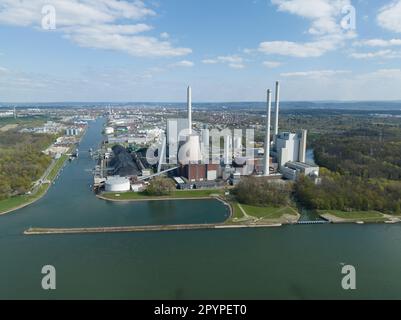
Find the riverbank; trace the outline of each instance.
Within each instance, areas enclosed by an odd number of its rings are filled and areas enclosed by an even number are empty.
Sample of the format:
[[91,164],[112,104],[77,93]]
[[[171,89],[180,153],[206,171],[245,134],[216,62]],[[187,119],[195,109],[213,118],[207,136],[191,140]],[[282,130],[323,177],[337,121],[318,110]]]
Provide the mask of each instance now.
[[40,180],[44,181],[34,188],[34,192],[31,194],[27,194],[13,197],[0,201],[0,215],[4,215],[21,209],[26,207],[34,203],[44,197],[50,188],[52,184],[57,177],[58,174],[63,167],[69,157],[64,154],[61,158],[53,162],[50,167],[46,171],[44,177]]
[[401,217],[398,217],[384,214],[380,212],[374,211],[364,211],[346,212],[335,210],[323,210],[317,212],[322,218],[327,220],[333,223],[360,223],[358,224],[367,223],[397,223],[401,222]]
[[153,196],[149,195],[145,192],[110,193],[105,192],[96,196],[100,199],[108,201],[123,202],[155,201],[184,200],[193,200],[200,199],[198,200],[211,199],[216,198],[224,195],[224,189],[210,189],[208,190],[196,190],[174,191],[171,195],[165,196]]

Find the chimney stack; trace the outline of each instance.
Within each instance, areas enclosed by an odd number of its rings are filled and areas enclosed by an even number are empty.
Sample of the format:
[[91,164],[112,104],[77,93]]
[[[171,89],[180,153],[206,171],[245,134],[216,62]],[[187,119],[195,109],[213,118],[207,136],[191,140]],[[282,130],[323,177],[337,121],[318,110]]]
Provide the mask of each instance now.
[[274,127],[275,136],[277,136],[279,132],[279,120],[280,102],[280,85],[279,81],[276,82],[276,86],[275,109],[275,129]]
[[271,114],[272,96],[270,88],[267,92],[267,119],[266,128],[265,149],[264,170],[264,176],[267,176],[266,177],[270,175],[270,151],[271,141],[270,137],[271,129]]
[[189,134],[192,134],[192,90],[190,86],[188,86],[187,91],[187,102],[188,114],[188,118]]

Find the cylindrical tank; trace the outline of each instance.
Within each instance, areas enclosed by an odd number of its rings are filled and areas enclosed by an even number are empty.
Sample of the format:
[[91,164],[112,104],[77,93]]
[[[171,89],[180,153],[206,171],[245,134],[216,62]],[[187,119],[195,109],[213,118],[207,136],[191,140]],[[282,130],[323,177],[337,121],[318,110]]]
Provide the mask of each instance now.
[[105,134],[108,135],[115,133],[114,132],[114,128],[110,127],[106,127],[105,130]]
[[106,192],[125,192],[130,191],[131,186],[128,178],[120,177],[108,177],[105,184],[105,188]]

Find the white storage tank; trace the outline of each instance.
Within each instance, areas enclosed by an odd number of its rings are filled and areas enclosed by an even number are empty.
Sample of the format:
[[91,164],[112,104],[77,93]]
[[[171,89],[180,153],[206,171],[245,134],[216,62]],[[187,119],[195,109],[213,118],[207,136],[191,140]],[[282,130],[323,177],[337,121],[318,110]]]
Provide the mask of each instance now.
[[110,127],[106,127],[105,130],[105,134],[108,135],[114,134],[114,128]]
[[108,177],[105,184],[105,188],[106,192],[126,192],[130,191],[131,187],[130,181],[128,178],[117,176],[111,176],[113,177]]

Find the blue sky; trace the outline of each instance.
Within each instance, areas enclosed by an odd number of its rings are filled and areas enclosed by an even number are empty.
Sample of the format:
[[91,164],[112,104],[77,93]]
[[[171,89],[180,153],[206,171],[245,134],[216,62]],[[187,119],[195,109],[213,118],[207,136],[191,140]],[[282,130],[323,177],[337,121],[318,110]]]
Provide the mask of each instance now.
[[[0,0],[0,102],[107,101],[183,101],[187,84],[193,85],[194,101],[263,101],[266,88],[273,86],[275,80],[281,80],[284,100],[401,100],[401,0],[370,1],[366,0],[179,0],[148,1],[87,0]],[[48,24],[52,11],[41,12],[44,5],[51,5],[55,12],[55,30],[42,29],[42,21]],[[355,8],[355,29],[351,26]]]

